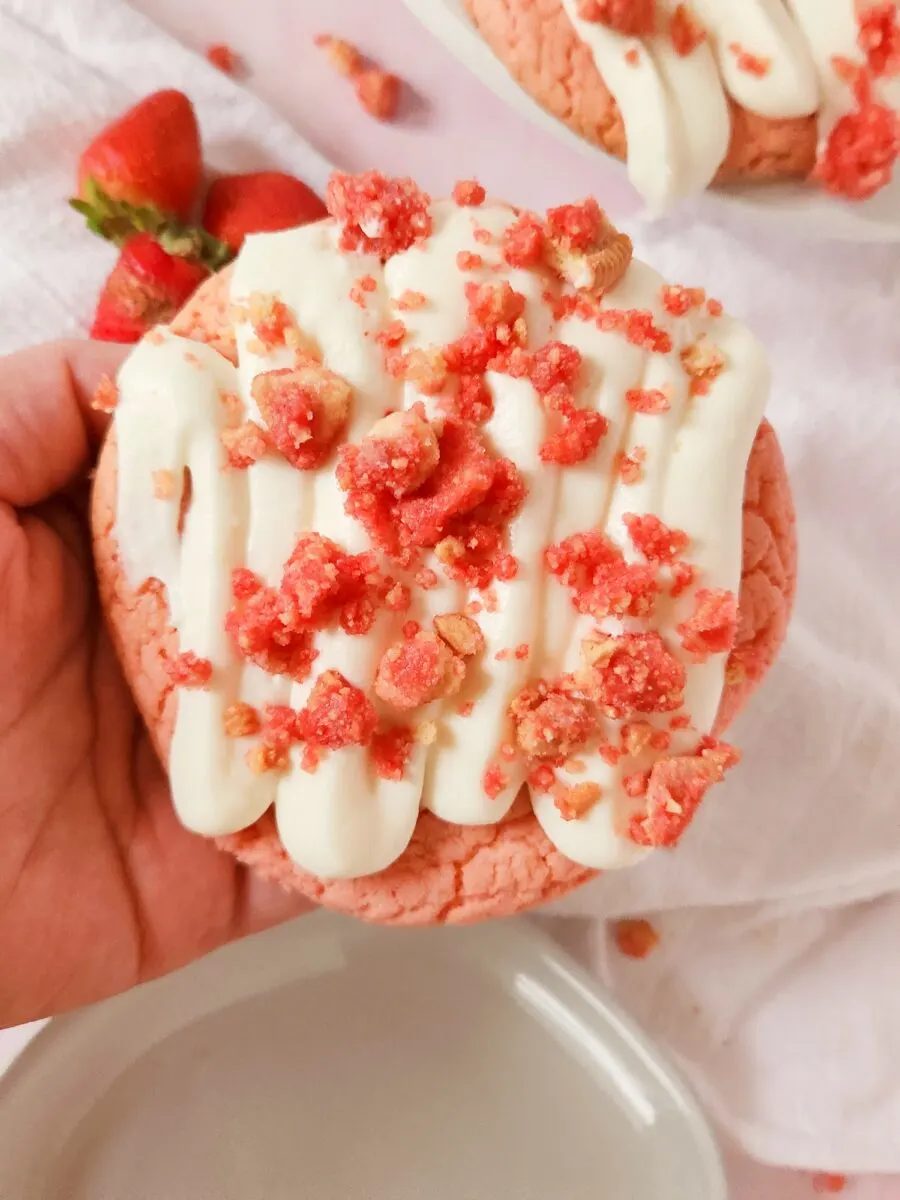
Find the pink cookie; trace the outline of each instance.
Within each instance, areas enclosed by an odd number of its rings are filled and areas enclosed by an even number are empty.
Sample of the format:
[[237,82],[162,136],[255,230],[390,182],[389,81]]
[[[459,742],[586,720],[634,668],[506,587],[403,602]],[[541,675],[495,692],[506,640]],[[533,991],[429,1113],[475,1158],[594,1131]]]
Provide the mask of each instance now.
[[[783,459],[770,425],[746,426],[743,395],[760,386],[756,344],[698,291],[664,288],[647,308],[637,307],[656,277],[625,260],[610,269],[609,228],[583,260],[577,230],[593,211],[586,205],[541,222],[542,257],[522,266],[522,219],[462,188],[457,206],[436,206],[408,190],[388,232],[347,211],[354,182],[338,179],[329,196],[345,249],[325,224],[252,240],[235,267],[207,282],[174,323],[139,346],[120,378],[120,403],[97,469],[92,517],[101,596],[126,676],[171,777],[181,819],[262,874],[331,908],[389,924],[464,922],[514,913],[560,896],[597,874],[676,840],[708,787],[732,764],[732,752],[715,741],[765,675],[785,636],[797,573],[794,517]],[[678,455],[710,452],[701,412],[708,407],[710,439],[727,404],[746,428],[742,564],[738,598],[721,586],[732,560],[706,504],[733,494],[714,453],[706,482]],[[315,493],[321,538],[277,537],[290,555],[279,590],[276,571],[249,573],[254,520],[288,512],[297,488],[299,514]],[[403,404],[403,379],[419,390],[422,406],[400,423],[411,434],[400,469],[393,425],[379,437],[382,388]],[[515,460],[501,451],[527,444],[527,408],[507,431],[501,408],[535,402],[544,406],[541,489],[527,448]],[[302,382],[314,411],[301,437],[271,397],[286,375]],[[618,409],[589,380],[600,358],[607,373],[645,379]],[[495,414],[485,413],[482,385],[455,388],[455,373],[471,380],[488,335],[495,341],[489,380]],[[291,631],[274,656],[269,627],[246,615],[256,601]],[[374,547],[364,595],[334,589]],[[390,206],[393,186],[371,175],[357,191]],[[563,536],[540,538],[536,558],[522,551],[538,518]],[[667,433],[684,403],[697,410],[675,448]],[[582,513],[603,496],[607,516],[578,535]],[[588,259],[609,285],[601,294],[581,285]],[[684,514],[690,538],[647,506],[655,494],[662,515]],[[465,557],[476,527],[491,553]],[[614,543],[624,533],[641,552],[623,557]],[[298,282],[313,264],[322,294]],[[739,429],[720,452],[741,454]],[[554,515],[537,505],[556,487]],[[225,604],[225,620],[207,620],[209,608]],[[528,626],[532,641],[506,644]],[[684,370],[686,389],[664,380]]]
[[895,5],[856,5],[856,17],[836,11],[852,5],[801,3],[771,12],[761,4],[708,5],[701,21],[698,5],[664,5],[657,0],[464,0],[474,25],[517,81],[547,110],[583,137],[628,162],[633,181],[649,202],[660,207],[713,184],[815,177],[830,190],[853,199],[864,199],[889,182],[900,147],[896,50],[900,42],[900,16]]

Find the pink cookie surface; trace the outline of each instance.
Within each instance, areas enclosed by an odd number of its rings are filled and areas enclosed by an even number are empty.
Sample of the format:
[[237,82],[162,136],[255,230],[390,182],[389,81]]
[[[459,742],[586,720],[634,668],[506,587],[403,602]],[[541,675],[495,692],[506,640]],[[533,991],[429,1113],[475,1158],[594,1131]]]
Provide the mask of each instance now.
[[[406,852],[388,868],[374,875],[348,880],[323,880],[299,869],[283,851],[271,812],[245,831],[218,839],[218,844],[260,874],[327,907],[377,923],[415,925],[470,922],[516,913],[556,899],[597,874],[567,859],[548,840],[522,796],[505,820],[493,827],[452,826],[423,811]],[[750,457],[745,483],[743,564],[738,632],[715,732],[723,732],[764,676],[785,638],[796,582],[795,516],[785,467],[775,433],[765,421],[759,429]],[[134,588],[122,569],[116,538],[117,455],[114,430],[105,443],[95,477],[92,515],[95,559],[101,598],[122,667],[163,762],[167,760],[176,715],[177,693],[166,671],[166,660],[178,652],[177,631],[171,627],[164,588],[150,580]],[[207,282],[173,324],[175,331],[211,345],[233,359],[234,343],[228,319],[228,271]]]
[[[466,7],[478,30],[515,79],[543,108],[569,125],[576,133],[621,158],[627,157],[625,132],[617,106],[595,65],[588,47],[579,40],[560,0],[465,0]],[[732,128],[731,146],[716,181],[786,178],[809,175],[815,163],[818,139],[816,118],[773,119],[759,116],[730,101]]]

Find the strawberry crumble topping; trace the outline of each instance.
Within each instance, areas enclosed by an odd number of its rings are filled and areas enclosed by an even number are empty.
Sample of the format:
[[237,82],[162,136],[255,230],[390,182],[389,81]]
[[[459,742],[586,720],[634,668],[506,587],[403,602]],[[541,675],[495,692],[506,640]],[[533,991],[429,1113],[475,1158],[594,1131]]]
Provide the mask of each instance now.
[[459,251],[456,257],[456,263],[458,268],[462,271],[471,271],[479,269],[484,266],[484,259],[480,255],[467,251]]
[[303,470],[309,470],[319,466],[328,456],[334,443],[345,427],[350,412],[351,388],[343,379],[317,362],[307,359],[296,366],[281,368],[255,375],[251,387],[251,394],[261,413],[275,446],[293,466]]
[[261,775],[271,771],[283,771],[289,764],[288,754],[281,748],[260,742],[247,751],[245,760],[251,772],[256,775]]
[[630,836],[638,844],[648,846],[674,846],[687,827],[709,788],[724,777],[724,773],[738,761],[738,753],[729,746],[706,738],[695,755],[675,756],[659,760],[650,770],[646,788],[646,812],[632,819],[629,829]]
[[688,3],[678,3],[675,8],[670,19],[669,34],[675,52],[681,57],[687,57],[695,51],[706,39],[706,32],[693,13]]
[[515,268],[527,269],[539,265],[544,258],[545,240],[544,225],[534,213],[522,213],[504,232],[502,238],[502,253],[507,264]]
[[599,636],[582,644],[583,666],[576,677],[587,694],[607,716],[620,719],[635,713],[663,713],[677,710],[683,703],[686,674],[684,665],[670,653],[659,633],[653,632]]
[[440,581],[436,572],[430,568],[423,568],[416,572],[415,579],[416,585],[426,591],[431,590],[438,586]]
[[676,598],[685,592],[692,584],[694,580],[694,569],[690,564],[679,561],[675,561],[671,566],[671,582],[669,593],[671,597]]
[[706,299],[705,290],[698,288],[688,288],[677,285],[666,285],[661,288],[661,301],[666,311],[673,316],[679,317],[686,316],[690,311],[702,307]]
[[355,75],[354,84],[357,97],[364,110],[377,120],[390,122],[397,115],[402,89],[402,83],[398,76],[376,67],[367,67]]
[[389,482],[380,484],[370,476],[366,486],[359,485],[357,469],[358,455],[346,448],[339,465],[338,481],[347,494],[346,511],[362,523],[376,547],[403,565],[411,565],[418,550],[432,547],[450,577],[469,582],[471,586],[486,587],[494,577],[511,577],[516,567],[505,550],[505,527],[524,501],[525,488],[517,470],[508,460],[492,458],[480,434],[472,426],[457,420],[446,420],[438,440],[438,463],[419,488],[397,498]]
[[300,737],[312,748],[334,750],[353,745],[367,746],[373,738],[377,719],[374,707],[361,689],[353,685],[339,672],[329,669],[316,680],[305,707],[297,715],[297,728]]
[[554,789],[554,802],[555,806],[564,820],[569,821],[581,819],[591,811],[601,798],[602,792],[600,786],[593,782],[583,782],[569,787],[559,787]]
[[470,321],[477,328],[493,334],[498,344],[494,353],[502,353],[502,349],[512,341],[521,341],[523,331],[514,327],[525,311],[525,297],[513,289],[506,281],[496,284],[487,283],[481,284],[467,283],[465,289]]
[[620,731],[623,754],[636,758],[650,748],[659,751],[667,750],[671,742],[671,736],[667,731],[658,729],[647,721],[632,721],[624,724]]
[[394,359],[394,366],[388,365],[389,373],[406,380],[415,386],[418,391],[424,395],[435,395],[443,389],[447,380],[447,366],[439,350],[432,348],[415,348]]
[[494,764],[486,769],[483,775],[482,784],[485,793],[489,799],[494,799],[502,793],[509,783],[509,776],[500,765]]
[[402,311],[412,311],[422,308],[427,302],[427,298],[423,293],[411,290],[405,290],[396,301],[396,307]]
[[246,315],[253,329],[258,345],[250,344],[248,348],[262,353],[276,349],[286,345],[297,344],[299,336],[293,311],[281,299],[273,295],[254,293],[248,298]]
[[628,310],[602,309],[594,317],[595,324],[603,331],[612,332],[622,335],[633,345],[650,353],[669,354],[672,349],[672,340],[669,334],[655,324],[653,314],[648,310]]
[[223,715],[223,725],[226,736],[230,738],[238,738],[251,736],[259,732],[261,725],[260,717],[256,708],[246,702],[236,702],[226,708]]
[[649,921],[641,919],[621,919],[612,924],[612,937],[617,949],[625,956],[634,959],[643,959],[659,944],[660,938],[658,933]]
[[436,616],[433,623],[436,633],[451,649],[456,654],[464,658],[476,656],[483,652],[485,644],[484,637],[478,624],[473,618],[458,612]]
[[495,462],[481,436],[463,423],[447,420],[439,440],[439,462],[419,493],[399,501],[397,513],[401,535],[406,545],[424,547],[436,545],[447,532],[452,521],[469,513],[486,499],[496,476]]
[[492,395],[483,377],[476,374],[462,374],[459,379],[455,396],[442,402],[442,407],[449,415],[457,417],[461,421],[477,424],[484,424],[493,414],[494,409]]
[[516,728],[516,741],[521,750],[531,758],[545,758],[561,762],[586,743],[595,730],[596,720],[592,705],[586,701],[550,686],[542,681],[521,690],[510,705],[510,713]]
[[572,536],[547,548],[545,558],[547,569],[572,591],[572,601],[576,610],[600,619],[608,615],[642,617],[649,617],[660,589],[653,567],[626,562],[621,551],[605,534],[594,530]]
[[847,1177],[842,1174],[819,1172],[812,1175],[811,1181],[814,1194],[840,1194],[845,1190],[847,1183]]
[[220,438],[226,453],[228,465],[236,469],[246,469],[263,457],[268,449],[268,444],[264,430],[253,421],[246,421],[238,426],[223,429]]
[[353,83],[357,98],[364,110],[378,120],[389,121],[396,116],[402,89],[401,80],[365,58],[356,47],[346,40],[327,34],[319,34],[314,39],[315,44],[325,52],[331,65],[339,74]]
[[634,413],[649,415],[660,415],[670,410],[671,404],[670,400],[661,389],[629,389],[626,393],[626,402]]
[[206,58],[209,63],[225,74],[233,77],[238,75],[241,70],[241,59],[228,45],[220,43],[209,46],[205,53]]
[[725,367],[725,360],[722,352],[703,334],[696,342],[681,351],[681,361],[685,371],[691,379],[690,393],[692,396],[707,395],[715,379],[721,374]]
[[399,346],[405,338],[407,332],[405,324],[399,318],[391,321],[380,330],[376,336],[376,340],[378,344],[387,349]]
[[546,397],[558,388],[570,390],[575,388],[582,368],[582,357],[577,348],[558,341],[550,341],[535,352],[531,361],[530,379],[538,394]]
[[598,295],[618,283],[630,265],[633,249],[630,239],[612,226],[594,198],[589,198],[581,203],[565,205],[548,210],[545,232],[544,253],[547,261],[563,279],[569,282],[581,294]]
[[646,449],[640,446],[635,446],[630,453],[619,452],[616,458],[616,465],[619,476],[623,483],[630,485],[638,483],[643,479],[643,467],[646,457]]
[[364,309],[367,303],[368,297],[377,290],[377,282],[372,275],[365,275],[354,281],[349,293],[350,299]]
[[427,238],[432,230],[432,219],[429,210],[430,199],[410,178],[389,179],[376,170],[353,176],[336,172],[331,176],[326,193],[326,203],[329,212],[342,228],[339,246],[343,250],[375,254],[384,260]]
[[[278,675],[285,674],[297,680],[304,680],[308,675],[315,656],[310,629],[299,623],[292,629],[280,619],[282,611],[288,605],[277,589],[266,586],[249,571],[237,571],[233,577],[232,588],[237,603],[229,611],[226,617],[225,627],[240,654],[266,671]],[[245,579],[249,575],[253,581],[253,591]]]
[[863,8],[858,15],[859,30],[858,41],[859,46],[866,56],[868,66],[874,78],[900,75],[900,4],[893,0],[875,3]]
[[489,586],[494,579],[509,580],[515,578],[518,568],[517,560],[506,550],[508,524],[518,513],[527,491],[518,470],[509,459],[495,460],[493,479],[484,499],[467,514],[452,521],[448,526],[448,535],[435,545],[435,552],[449,578],[482,590],[487,611],[495,611],[496,597]]
[[654,514],[629,514],[623,515],[623,521],[635,547],[650,563],[670,563],[683,554],[689,543],[688,535],[682,531],[670,529]]
[[863,76],[856,85],[856,108],[838,120],[831,132],[815,169],[815,174],[827,191],[855,200],[864,200],[874,195],[890,182],[900,151],[900,114],[872,99],[870,82]]
[[650,36],[656,31],[656,0],[577,0],[577,9],[579,17],[585,21],[602,24],[621,34],[631,36]]
[[547,763],[540,763],[528,772],[528,784],[532,791],[537,794],[548,793],[555,789],[556,777],[553,769]]
[[738,69],[754,76],[761,78],[767,74],[771,68],[771,59],[753,54],[748,51],[738,43],[730,43],[728,49],[735,57]]
[[582,363],[580,352],[574,347],[558,341],[551,341],[532,354],[509,360],[507,367],[510,373],[527,376],[541,398],[551,429],[540,448],[541,461],[550,464],[569,466],[585,461],[594,453],[608,429],[608,422],[602,414],[576,407],[574,393]]
[[486,197],[485,189],[475,180],[458,181],[451,194],[456,204],[462,207],[476,207],[482,205]]
[[[638,771],[630,774],[624,777],[622,786],[625,793],[632,798],[640,798],[646,796],[649,779],[649,771]],[[621,751],[617,751],[617,757],[611,761],[611,765],[615,765],[621,757]]]
[[354,77],[362,68],[363,63],[362,56],[354,45],[347,41],[332,35],[320,34],[314,38],[314,44],[324,50],[331,66],[340,74],[348,78]]
[[695,610],[689,620],[676,627],[684,648],[688,653],[702,657],[712,654],[727,654],[734,645],[738,619],[738,600],[733,592],[721,589],[702,589],[697,590]]
[[382,656],[375,677],[375,694],[387,704],[401,710],[416,708],[438,698],[455,694],[459,689],[465,674],[465,666],[461,658],[455,656],[445,641],[433,633],[419,632],[413,638],[394,643]]
[[442,356],[448,370],[461,376],[479,376],[488,370],[504,371],[522,378],[527,374],[530,358],[523,349],[528,334],[524,317],[525,298],[505,282],[498,284],[468,282],[465,286],[469,323],[466,331],[459,339],[442,348]]
[[420,488],[437,467],[440,455],[437,435],[425,415],[424,406],[418,404],[409,410],[393,413],[377,422],[361,444],[342,446],[338,460],[337,477],[341,487],[347,492],[360,491],[386,492],[397,499]]
[[263,744],[285,758],[293,742],[300,740],[297,711],[286,705],[269,704],[264,707],[260,724]]
[[558,206],[547,211],[546,228],[548,238],[555,243],[561,252],[579,251],[585,252],[596,247],[600,235],[607,227],[608,223],[603,212],[595,198],[590,197],[582,202]]
[[313,643],[315,632],[336,621],[349,635],[364,635],[372,628],[379,606],[395,585],[379,575],[374,554],[348,555],[335,543],[315,533],[302,534],[285,566],[279,587],[270,587],[244,567],[232,572],[232,592],[236,602],[226,616],[225,627],[241,655],[272,674],[284,674],[301,681],[307,677],[316,655]]
[[170,680],[175,686],[191,689],[204,689],[209,685],[212,675],[212,662],[206,658],[199,657],[193,652],[188,651],[180,653],[166,662],[166,671]]
[[410,758],[416,740],[412,730],[408,726],[399,725],[376,731],[370,746],[370,753],[375,772],[379,778],[391,781],[402,780],[406,766]]
[[555,396],[551,393],[547,398],[547,409],[558,417],[557,427],[545,439],[540,448],[539,454],[542,462],[562,466],[572,466],[590,459],[608,430],[608,422],[602,414],[590,410],[578,409],[567,394]]

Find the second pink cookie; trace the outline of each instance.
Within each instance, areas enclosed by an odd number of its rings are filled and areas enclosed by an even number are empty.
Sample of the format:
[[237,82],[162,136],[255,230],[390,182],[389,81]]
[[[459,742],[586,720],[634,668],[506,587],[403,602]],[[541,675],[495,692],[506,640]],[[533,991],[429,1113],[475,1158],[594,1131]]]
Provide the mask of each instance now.
[[865,3],[860,0],[797,0],[789,4],[753,0],[463,0],[474,26],[515,79],[547,110],[581,136],[627,161],[630,178],[652,208],[662,209],[716,184],[801,179],[850,200],[865,200],[891,183],[900,151],[900,11],[896,3]]

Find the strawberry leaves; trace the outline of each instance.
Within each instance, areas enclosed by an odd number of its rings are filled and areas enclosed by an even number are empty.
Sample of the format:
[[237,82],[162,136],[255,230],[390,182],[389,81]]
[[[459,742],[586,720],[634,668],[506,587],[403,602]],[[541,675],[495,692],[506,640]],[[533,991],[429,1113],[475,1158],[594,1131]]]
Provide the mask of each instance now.
[[94,178],[88,178],[83,185],[83,197],[69,199],[69,205],[85,218],[88,229],[94,234],[121,246],[136,233],[146,233],[155,238],[167,253],[174,256],[194,259],[214,272],[229,263],[235,254],[230,247],[201,228],[180,222],[151,205],[137,205],[110,196]]

